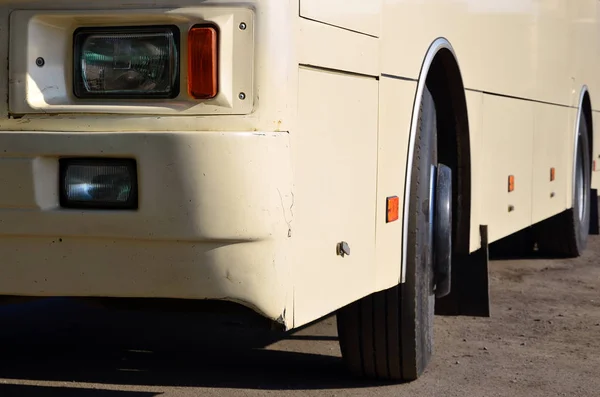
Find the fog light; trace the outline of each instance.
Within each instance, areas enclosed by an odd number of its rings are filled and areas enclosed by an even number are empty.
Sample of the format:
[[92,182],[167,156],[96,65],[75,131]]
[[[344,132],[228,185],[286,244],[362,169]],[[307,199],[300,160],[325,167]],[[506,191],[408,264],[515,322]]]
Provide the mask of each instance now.
[[137,173],[135,160],[127,160],[117,159],[113,160],[101,159],[61,159],[60,164],[60,203],[62,207],[71,208],[127,209],[137,209]]
[[98,97],[105,98],[175,98],[179,93],[179,29],[174,26],[157,26],[155,27],[118,27],[96,28],[80,28],[74,34],[74,94],[80,98]]

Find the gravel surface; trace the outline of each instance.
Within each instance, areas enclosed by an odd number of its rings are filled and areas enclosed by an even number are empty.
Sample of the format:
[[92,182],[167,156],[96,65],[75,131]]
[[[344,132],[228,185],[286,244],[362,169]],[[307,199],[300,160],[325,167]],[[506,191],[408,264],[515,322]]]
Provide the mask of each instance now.
[[492,261],[491,267],[492,318],[436,317],[436,350],[434,359],[424,376],[418,381],[403,385],[365,384],[349,378],[341,363],[334,318],[330,318],[264,348],[232,347],[227,340],[197,342],[196,337],[202,325],[187,315],[114,312],[57,299],[0,307],[0,336],[3,342],[0,352],[0,396],[80,397],[223,396],[311,395],[318,396],[467,396],[471,397],[600,396],[600,265],[597,259],[600,252],[600,237],[592,236],[584,257],[573,260],[532,259],[513,261]]

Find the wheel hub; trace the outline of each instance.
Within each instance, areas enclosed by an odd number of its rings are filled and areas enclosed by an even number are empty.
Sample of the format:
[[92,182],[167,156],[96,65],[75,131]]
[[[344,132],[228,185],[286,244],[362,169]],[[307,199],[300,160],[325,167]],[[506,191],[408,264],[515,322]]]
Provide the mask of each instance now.
[[443,164],[440,164],[432,170],[432,189],[430,189],[430,214],[434,215],[429,219],[432,224],[432,241],[433,261],[435,280],[435,292],[437,299],[450,294],[451,284],[452,231],[452,172],[450,168]]

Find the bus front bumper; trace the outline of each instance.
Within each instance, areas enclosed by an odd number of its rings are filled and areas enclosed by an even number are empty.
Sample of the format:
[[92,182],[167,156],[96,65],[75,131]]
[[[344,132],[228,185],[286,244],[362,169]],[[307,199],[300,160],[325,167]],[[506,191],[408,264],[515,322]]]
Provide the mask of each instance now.
[[[266,317],[282,321],[291,298],[289,257],[293,200],[291,174],[289,138],[288,133],[235,132],[99,133],[25,132],[1,132],[0,137],[0,295],[211,299],[235,301],[252,308]],[[59,159],[65,157],[134,158],[137,162],[139,205],[138,210],[89,210],[61,208],[59,204]]]

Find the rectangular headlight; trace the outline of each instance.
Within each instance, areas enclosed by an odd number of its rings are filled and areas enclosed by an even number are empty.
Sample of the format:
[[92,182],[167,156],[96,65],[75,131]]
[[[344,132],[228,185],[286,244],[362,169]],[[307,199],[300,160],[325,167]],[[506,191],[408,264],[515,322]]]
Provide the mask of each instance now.
[[137,172],[135,160],[125,159],[60,159],[60,180],[59,184],[60,194],[60,206],[67,208],[128,209],[136,209],[138,205],[137,182]]
[[179,49],[180,41],[178,28],[174,26],[154,26],[152,27],[128,27],[82,28],[77,29],[74,34],[74,95],[80,98],[175,98],[179,93]]

